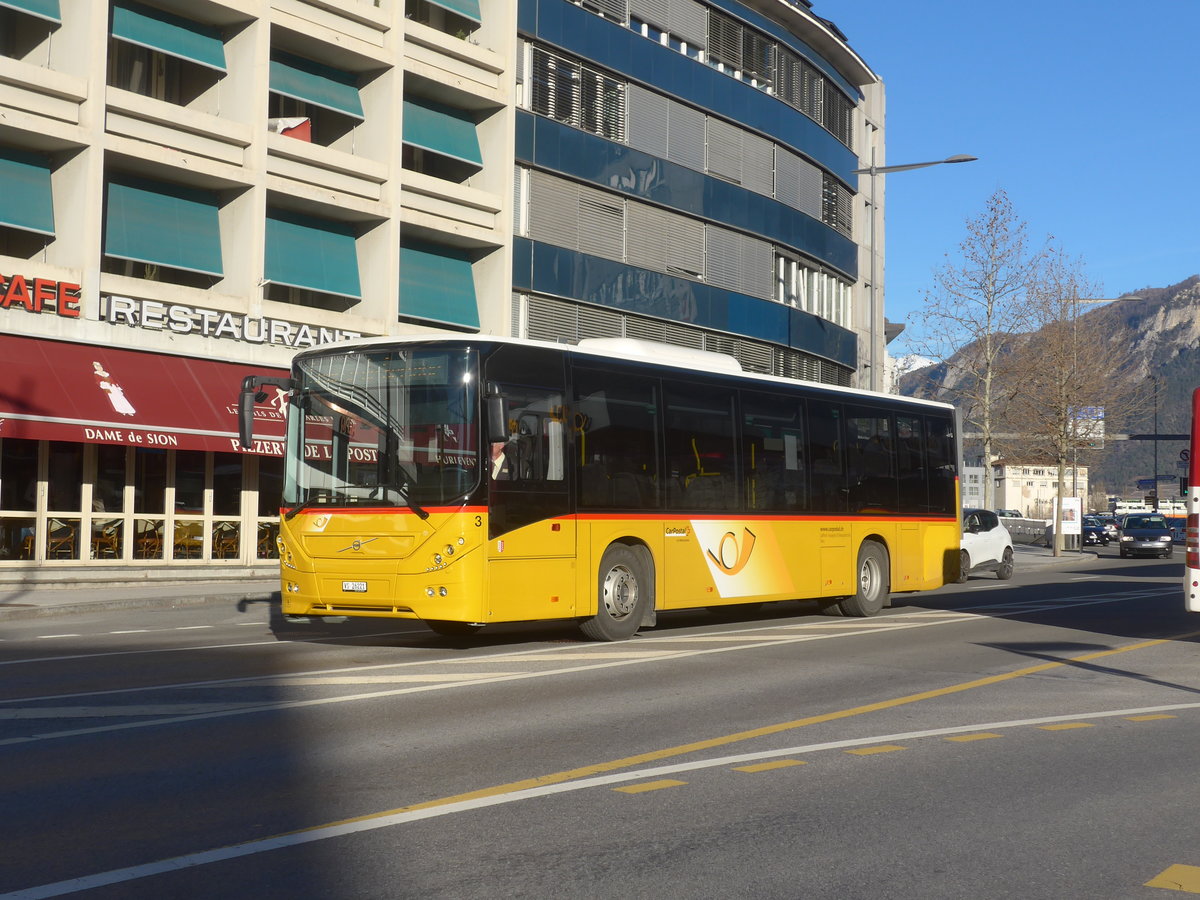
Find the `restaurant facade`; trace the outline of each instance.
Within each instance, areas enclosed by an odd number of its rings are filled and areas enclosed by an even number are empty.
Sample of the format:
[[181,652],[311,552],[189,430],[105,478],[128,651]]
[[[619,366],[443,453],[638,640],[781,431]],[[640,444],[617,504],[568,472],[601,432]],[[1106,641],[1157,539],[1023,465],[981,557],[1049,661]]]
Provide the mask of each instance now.
[[859,191],[863,167],[883,162],[884,86],[832,23],[813,13],[807,0],[614,0],[600,4],[539,0],[0,0],[0,507],[0,571],[82,567],[276,566],[285,398],[273,391],[255,409],[253,446],[238,444],[236,405],[243,376],[284,374],[297,351],[348,339],[450,330],[572,343],[595,337],[637,338],[726,353],[750,371],[842,385],[877,385],[883,345],[882,257],[883,196]]

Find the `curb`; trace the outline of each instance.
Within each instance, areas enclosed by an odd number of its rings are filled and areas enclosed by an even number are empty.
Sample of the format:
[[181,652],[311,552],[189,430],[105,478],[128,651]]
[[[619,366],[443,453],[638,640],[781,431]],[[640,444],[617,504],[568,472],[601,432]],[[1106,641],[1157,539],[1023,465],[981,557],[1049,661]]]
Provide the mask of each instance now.
[[94,612],[155,608],[168,609],[224,603],[237,606],[261,603],[280,604],[280,591],[267,592],[226,592],[177,597],[167,597],[155,596],[73,601],[43,605],[35,603],[0,603],[0,622],[8,620],[19,620]]

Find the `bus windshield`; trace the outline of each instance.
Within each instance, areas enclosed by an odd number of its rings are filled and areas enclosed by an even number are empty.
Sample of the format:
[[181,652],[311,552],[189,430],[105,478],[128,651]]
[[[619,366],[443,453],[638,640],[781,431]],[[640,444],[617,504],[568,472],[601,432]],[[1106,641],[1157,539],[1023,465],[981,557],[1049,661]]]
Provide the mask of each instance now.
[[478,442],[477,356],[474,350],[434,347],[418,349],[385,349],[297,359],[295,387],[288,419],[289,439],[283,502],[293,516],[299,510],[322,506],[405,506],[425,517],[424,507],[462,499],[478,484],[480,472]]

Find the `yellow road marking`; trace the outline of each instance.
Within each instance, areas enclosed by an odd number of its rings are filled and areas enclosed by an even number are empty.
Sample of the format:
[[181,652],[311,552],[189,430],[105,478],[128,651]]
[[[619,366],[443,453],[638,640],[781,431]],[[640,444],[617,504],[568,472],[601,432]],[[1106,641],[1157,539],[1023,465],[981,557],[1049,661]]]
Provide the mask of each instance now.
[[662,650],[628,651],[601,651],[559,652],[531,655],[522,655],[518,654],[506,655],[502,657],[502,662],[553,662],[567,660],[618,659],[640,659],[660,657],[668,657],[677,652],[667,649]]
[[603,774],[789,731],[816,724],[826,723],[960,693],[1075,664],[1200,636],[1199,631],[1136,643],[1122,647],[1039,664],[1001,674],[846,709],[829,712],[740,732],[539,776],[383,811],[314,826],[294,833],[318,830],[501,795]]
[[1077,722],[1079,723],[1062,723],[1049,725],[1037,726],[1043,730],[1054,731],[1088,728],[1095,727],[1093,723]]
[[1164,719],[1169,719],[1178,718],[1174,715],[1168,714],[1151,714],[1149,715],[1143,715],[1126,717],[1127,720],[1136,722],[1157,720]]
[[871,747],[854,749],[845,751],[847,753],[853,755],[865,756],[898,751],[908,749],[900,745],[890,744]]
[[764,763],[734,767],[736,771],[748,773],[757,773],[787,767],[805,765],[805,761],[799,760],[785,759]]
[[687,785],[687,782],[669,779],[660,780],[614,788],[615,791],[633,794],[657,790],[671,787]]
[[1195,894],[1200,894],[1200,867],[1176,864],[1169,867],[1153,879],[1145,883],[1145,886],[1175,890]]
[[956,742],[967,742],[1002,737],[1002,735],[991,732],[980,732],[980,733],[961,735],[948,737],[944,740]]

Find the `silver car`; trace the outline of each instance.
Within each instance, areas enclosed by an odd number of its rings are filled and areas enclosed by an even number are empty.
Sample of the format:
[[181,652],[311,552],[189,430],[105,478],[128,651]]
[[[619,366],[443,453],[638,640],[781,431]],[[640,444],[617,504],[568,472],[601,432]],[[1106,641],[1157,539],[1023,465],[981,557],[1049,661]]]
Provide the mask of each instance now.
[[1164,558],[1172,556],[1173,552],[1172,536],[1170,528],[1164,517],[1159,514],[1130,514],[1122,519],[1119,532],[1119,551],[1121,557],[1144,555],[1160,556]]

